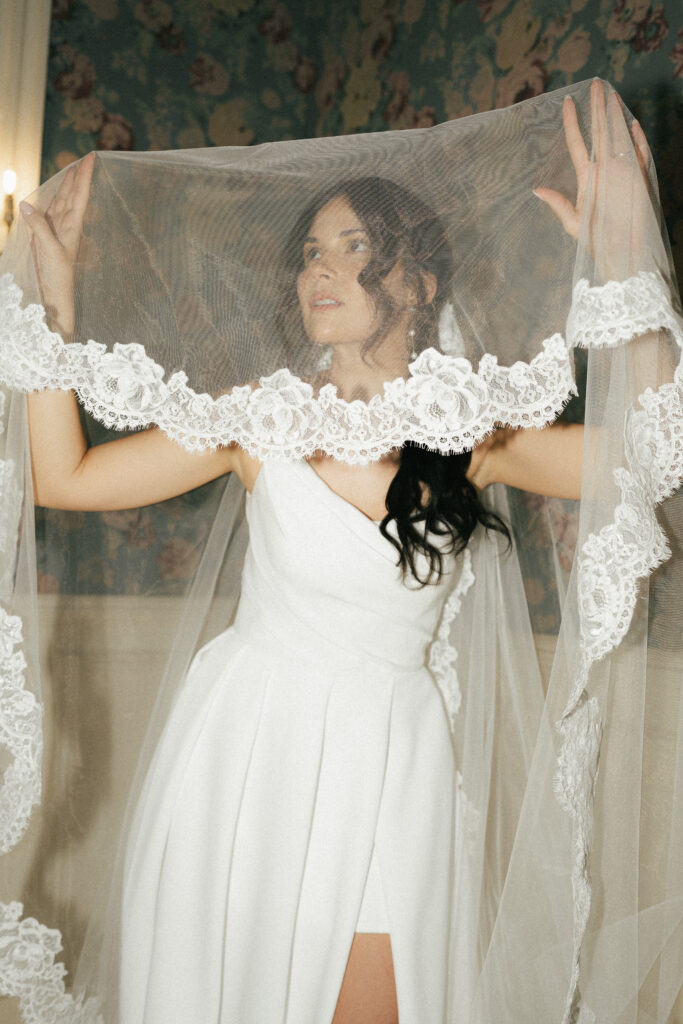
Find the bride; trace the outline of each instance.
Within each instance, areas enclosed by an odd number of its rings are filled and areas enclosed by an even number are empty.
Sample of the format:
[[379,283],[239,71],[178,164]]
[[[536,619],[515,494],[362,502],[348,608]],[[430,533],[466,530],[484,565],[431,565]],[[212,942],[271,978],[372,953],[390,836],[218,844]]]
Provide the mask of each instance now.
[[[493,482],[565,499],[580,496],[583,427],[558,423],[541,431],[500,429],[466,455],[431,452],[409,442],[367,466],[349,465],[322,453],[292,464],[258,459],[236,444],[204,452],[187,452],[156,427],[88,448],[74,393],[44,392],[28,395],[31,454],[36,503],[57,509],[122,510],[162,501],[232,472],[247,490],[250,540],[236,622],[196,655],[153,759],[136,809],[125,858],[120,959],[120,1024],[176,1024],[289,1020],[346,1024],[442,1021],[446,1011],[449,900],[452,885],[454,768],[443,702],[425,665],[425,648],[434,634],[448,590],[462,571],[462,555],[478,526],[504,551],[509,527],[483,505],[480,495]],[[283,331],[303,332],[309,344],[330,351],[329,364],[310,381],[316,389],[332,382],[343,399],[370,399],[386,382],[408,376],[410,360],[434,343],[454,258],[438,219],[419,196],[380,178],[350,178],[323,191],[294,228],[287,251],[296,303],[284,304]],[[43,299],[53,328],[68,342],[75,328],[73,276],[93,170],[92,155],[70,170],[45,214],[23,203]],[[564,100],[564,133],[578,181],[575,205],[549,187],[535,190],[573,239],[578,233],[590,163],[571,100]],[[648,155],[638,123],[632,133],[642,168]],[[593,83],[593,102],[605,109],[601,84]]]

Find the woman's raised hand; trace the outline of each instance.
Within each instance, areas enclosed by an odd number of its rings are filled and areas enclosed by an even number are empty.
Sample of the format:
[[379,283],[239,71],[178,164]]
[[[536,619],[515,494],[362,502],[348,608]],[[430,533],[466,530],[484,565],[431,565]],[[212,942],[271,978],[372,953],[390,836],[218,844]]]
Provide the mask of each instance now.
[[536,195],[548,205],[569,235],[578,241],[589,184],[590,188],[586,244],[605,276],[629,270],[623,265],[629,254],[640,246],[648,207],[648,166],[650,157],[646,137],[638,121],[634,120],[629,131],[618,94],[613,92],[606,98],[603,83],[596,79],[591,83],[591,135],[593,146],[593,167],[591,176],[591,157],[581,133],[573,100],[567,96],[563,102],[562,115],[566,143],[576,175],[577,191],[575,204],[555,189],[540,187],[534,190]]
[[30,231],[35,264],[43,301],[52,325],[66,337],[70,337],[74,328],[74,303],[73,299],[74,267],[82,234],[84,216],[89,196],[95,155],[91,152],[77,164],[68,169],[58,191],[43,214],[26,202],[20,203],[20,210]]

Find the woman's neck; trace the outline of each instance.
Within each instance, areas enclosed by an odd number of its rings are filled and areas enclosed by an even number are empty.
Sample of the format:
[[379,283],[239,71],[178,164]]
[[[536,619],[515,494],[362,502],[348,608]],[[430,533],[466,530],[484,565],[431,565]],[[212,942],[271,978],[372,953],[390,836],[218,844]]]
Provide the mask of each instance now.
[[408,375],[408,354],[404,340],[400,338],[400,344],[393,343],[389,336],[376,347],[363,355],[361,346],[343,345],[333,346],[331,365],[324,375],[325,381],[334,384],[337,388],[339,396],[348,401],[358,400],[367,401],[374,395],[382,393],[386,382]]

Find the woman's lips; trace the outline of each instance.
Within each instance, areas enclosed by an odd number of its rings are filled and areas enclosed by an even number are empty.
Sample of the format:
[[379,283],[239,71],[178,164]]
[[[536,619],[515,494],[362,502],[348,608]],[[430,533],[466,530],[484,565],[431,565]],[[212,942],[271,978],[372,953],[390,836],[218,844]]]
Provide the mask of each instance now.
[[316,294],[311,297],[309,305],[312,312],[320,312],[338,308],[342,303],[336,297],[324,294]]

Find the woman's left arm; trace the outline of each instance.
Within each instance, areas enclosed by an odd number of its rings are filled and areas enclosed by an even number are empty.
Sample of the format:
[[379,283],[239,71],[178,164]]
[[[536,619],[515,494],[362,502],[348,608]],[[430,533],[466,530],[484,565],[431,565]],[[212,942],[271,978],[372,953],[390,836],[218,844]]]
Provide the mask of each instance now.
[[501,428],[473,451],[467,476],[478,490],[496,482],[550,497],[579,499],[581,495],[581,482],[584,428],[582,424],[556,423],[541,430]]
[[[556,423],[541,430],[500,428],[473,451],[467,476],[479,491],[491,483],[498,482],[550,497],[577,499],[581,498],[581,487],[584,429],[580,424]],[[631,221],[623,215],[625,196],[633,196],[638,177],[634,178],[632,163],[624,158],[633,144],[644,187],[637,194],[640,202],[647,202],[649,152],[645,136],[637,120],[627,127],[620,99],[616,93],[606,96],[603,84],[596,79],[591,86],[591,132],[595,178],[606,177],[610,182],[609,196],[615,201],[596,223],[606,238],[608,252],[617,253],[617,263],[624,241],[621,236],[624,230],[632,232]],[[573,202],[558,191],[545,187],[535,188],[535,194],[548,205],[570,237],[577,241],[584,212],[584,205],[591,168],[591,155],[585,143],[572,98],[568,97],[563,101],[562,114],[566,144],[576,175],[576,198]],[[591,233],[595,226],[588,211],[588,250],[595,252],[595,241]],[[600,269],[606,280],[612,276],[612,268],[602,252]],[[640,358],[653,358],[640,338]],[[612,145],[606,144],[611,130]],[[632,233],[626,241],[633,246]]]

